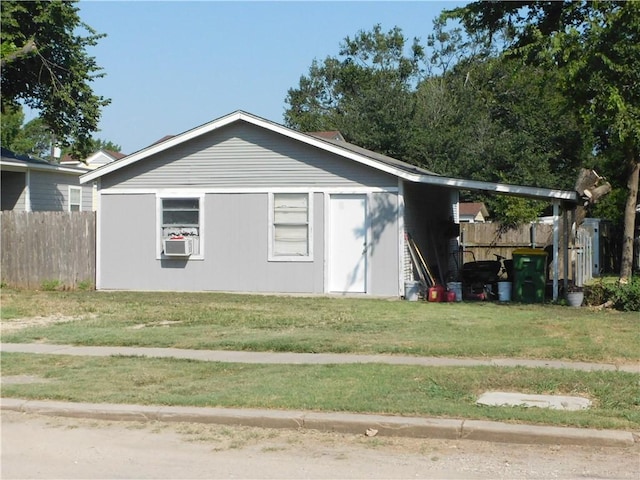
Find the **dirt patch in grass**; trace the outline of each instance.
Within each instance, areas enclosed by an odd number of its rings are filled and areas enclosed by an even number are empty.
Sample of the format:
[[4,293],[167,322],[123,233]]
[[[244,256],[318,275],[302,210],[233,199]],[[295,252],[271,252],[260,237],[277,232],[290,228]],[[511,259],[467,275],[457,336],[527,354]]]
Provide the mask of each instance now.
[[168,326],[184,323],[181,321],[158,321],[156,322],[150,322],[141,324],[137,324],[126,328],[133,330],[138,330],[146,328],[161,327],[170,327]]
[[2,385],[22,385],[40,383],[47,383],[51,380],[38,376],[32,375],[13,375],[9,376],[2,376]]
[[[51,315],[49,316],[38,316],[34,317],[5,320],[0,324],[0,330],[3,334],[32,327],[36,327],[49,326],[54,324],[70,322],[80,320],[83,318],[73,316],[55,315]],[[90,316],[95,318],[95,315]]]

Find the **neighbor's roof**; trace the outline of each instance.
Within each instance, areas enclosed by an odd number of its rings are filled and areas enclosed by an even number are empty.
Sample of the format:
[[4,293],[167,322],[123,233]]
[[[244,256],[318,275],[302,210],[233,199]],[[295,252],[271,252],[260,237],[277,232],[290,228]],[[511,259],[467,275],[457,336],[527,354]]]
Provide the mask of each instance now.
[[488,211],[484,203],[480,202],[461,202],[459,205],[459,215],[470,215],[475,216],[479,214],[477,213],[482,213],[483,217],[488,217]]
[[53,163],[26,155],[17,154],[5,148],[1,148],[0,166],[3,170],[12,171],[41,170],[39,171],[54,171],[62,173],[73,174],[80,175],[87,172],[87,168],[80,168]]
[[332,131],[328,131],[308,132],[308,134],[313,136],[324,139],[345,141],[345,140],[340,131],[334,130]]
[[117,160],[123,158],[128,155],[121,152],[105,149],[100,149],[92,154],[84,160],[79,160],[74,158],[68,154],[64,155],[60,163],[63,164],[80,164],[78,163],[91,164],[95,160],[101,156],[99,155],[105,155],[111,159],[111,161]]
[[328,135],[316,136],[299,132],[273,122],[242,111],[237,111],[197,127],[175,136],[168,136],[145,148],[121,159],[105,165],[81,177],[81,183],[86,183],[173,147],[236,122],[242,121],[271,131],[306,144],[396,176],[406,181],[465,190],[477,190],[537,198],[577,201],[577,192],[545,188],[521,186],[445,177],[394,158],[365,149]]

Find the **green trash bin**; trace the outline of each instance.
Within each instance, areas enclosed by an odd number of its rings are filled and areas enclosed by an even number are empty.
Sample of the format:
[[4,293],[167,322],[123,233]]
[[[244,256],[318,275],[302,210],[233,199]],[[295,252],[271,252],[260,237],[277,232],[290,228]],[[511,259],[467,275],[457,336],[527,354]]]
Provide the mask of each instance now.
[[543,249],[522,248],[512,251],[513,260],[514,280],[512,296],[514,302],[529,303],[540,303],[544,302],[546,282],[547,254]]

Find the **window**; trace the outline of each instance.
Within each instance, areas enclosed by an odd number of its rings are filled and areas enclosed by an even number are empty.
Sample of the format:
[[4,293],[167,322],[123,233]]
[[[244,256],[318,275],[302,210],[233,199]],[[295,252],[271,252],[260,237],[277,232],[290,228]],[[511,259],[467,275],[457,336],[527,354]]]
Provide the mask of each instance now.
[[69,186],[68,194],[69,210],[70,212],[77,211],[81,211],[82,193],[82,187]]
[[[202,224],[201,219],[201,197],[191,197],[187,198],[182,197],[178,198],[160,198],[160,217],[161,241],[177,237],[181,237],[191,239],[193,255],[198,256],[202,254],[201,243],[202,238],[201,233]],[[160,243],[162,250],[162,241]]]
[[307,261],[312,260],[311,209],[311,196],[307,193],[275,193],[270,196],[270,212],[271,222],[270,226],[271,236],[269,248],[269,259],[273,261]]

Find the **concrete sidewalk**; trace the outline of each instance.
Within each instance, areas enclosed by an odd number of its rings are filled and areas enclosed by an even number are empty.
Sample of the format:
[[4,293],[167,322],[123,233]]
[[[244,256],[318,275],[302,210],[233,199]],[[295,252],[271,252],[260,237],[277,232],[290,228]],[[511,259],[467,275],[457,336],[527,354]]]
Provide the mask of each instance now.
[[[378,430],[378,435],[426,438],[460,439],[527,444],[562,444],[604,446],[629,446],[635,443],[634,435],[630,432],[558,427],[520,425],[486,421],[337,413],[248,409],[176,407],[38,401],[6,398],[0,400],[0,409],[45,415],[116,420],[210,423],[275,428],[312,429],[364,435],[368,428]],[[607,370],[640,373],[640,365],[617,366],[612,364],[516,359],[469,359],[380,355],[324,354],[191,350],[168,348],[110,347],[84,347],[48,344],[13,344],[1,343],[0,351],[37,354],[87,356],[134,356],[164,358],[177,358],[216,362],[267,364],[322,364],[377,363],[400,365],[445,366],[497,366],[566,369],[589,371]]]
[[261,352],[210,350],[194,350],[170,348],[130,347],[79,346],[48,344],[21,344],[1,343],[0,351],[7,352],[58,355],[91,356],[136,356],[160,358],[175,358],[217,362],[264,364],[334,364],[377,363],[399,365],[411,365],[441,367],[450,366],[492,366],[567,369],[586,371],[621,371],[640,374],[640,364],[632,365],[622,365],[546,360],[512,359],[474,359],[439,357],[422,357],[387,355],[374,355],[314,353]]

